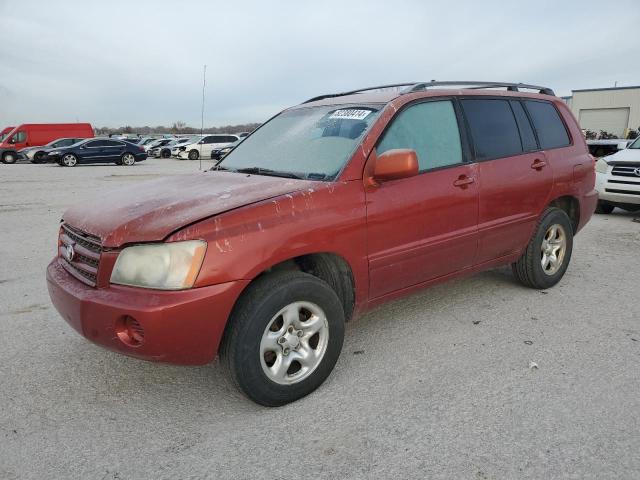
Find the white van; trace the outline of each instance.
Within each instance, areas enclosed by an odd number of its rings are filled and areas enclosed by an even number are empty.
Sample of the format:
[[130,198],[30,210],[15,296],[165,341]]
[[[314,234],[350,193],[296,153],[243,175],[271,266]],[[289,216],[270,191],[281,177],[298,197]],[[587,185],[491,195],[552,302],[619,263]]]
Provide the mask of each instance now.
[[177,158],[182,159],[196,160],[200,158],[200,156],[207,159],[211,158],[211,153],[213,149],[223,147],[231,144],[239,140],[239,136],[231,134],[212,134],[204,136],[200,139],[194,138],[192,142],[180,146],[177,154]]

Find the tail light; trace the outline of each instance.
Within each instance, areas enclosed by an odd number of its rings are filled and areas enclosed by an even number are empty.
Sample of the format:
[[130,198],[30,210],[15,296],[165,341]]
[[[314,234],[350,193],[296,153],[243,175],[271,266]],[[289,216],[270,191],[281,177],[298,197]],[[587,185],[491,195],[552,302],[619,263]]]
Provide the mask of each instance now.
[[144,147],[138,147],[139,151],[144,152],[145,151]]

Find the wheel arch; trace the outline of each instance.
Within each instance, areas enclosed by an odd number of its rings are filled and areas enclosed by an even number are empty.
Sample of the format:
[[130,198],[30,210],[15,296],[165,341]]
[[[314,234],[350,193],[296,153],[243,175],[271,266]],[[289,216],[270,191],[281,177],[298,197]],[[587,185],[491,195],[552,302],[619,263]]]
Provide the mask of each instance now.
[[[352,317],[355,306],[355,282],[352,268],[348,261],[341,255],[331,252],[316,252],[303,254],[280,261],[260,271],[250,282],[247,287],[258,279],[275,272],[289,270],[300,271],[314,276],[326,282],[336,293],[342,304],[347,322]],[[244,295],[245,289],[236,302]]]
[[577,233],[580,220],[580,204],[579,200],[575,197],[570,195],[565,195],[555,199],[549,203],[548,207],[555,207],[560,209],[564,211],[570,219],[573,231],[573,235]]

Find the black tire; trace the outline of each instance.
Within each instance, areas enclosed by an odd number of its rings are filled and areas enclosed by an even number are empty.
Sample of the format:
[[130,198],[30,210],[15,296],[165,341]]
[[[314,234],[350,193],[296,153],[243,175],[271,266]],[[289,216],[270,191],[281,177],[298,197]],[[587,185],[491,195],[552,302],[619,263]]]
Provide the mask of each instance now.
[[[344,337],[344,311],[338,296],[328,284],[318,278],[308,274],[296,271],[287,271],[268,274],[258,279],[248,287],[235,306],[226,328],[220,351],[221,364],[225,367],[232,381],[247,397],[259,404],[266,406],[280,406],[294,401],[311,393],[321,385],[333,370],[341,351]],[[263,368],[260,347],[263,336],[277,313],[294,302],[309,302],[315,304],[324,312],[329,333],[324,353],[314,370],[301,380],[285,385],[277,383],[268,377]]]
[[636,212],[640,211],[640,205],[629,204],[625,204],[621,206],[625,211],[633,213]]
[[[558,283],[565,273],[571,258],[573,242],[573,229],[570,219],[564,211],[558,208],[549,208],[542,214],[535,231],[527,247],[518,261],[512,264],[513,274],[519,282],[526,286],[537,289],[547,289]],[[553,225],[562,227],[565,240],[565,246],[561,262],[556,271],[545,271],[542,265],[543,257],[543,242],[550,229]]]
[[162,150],[160,156],[162,158],[170,158],[171,156],[171,152],[172,151],[164,149],[166,150]]
[[188,159],[191,160],[196,160],[199,158],[199,154],[198,150],[193,149],[189,151],[188,155]]
[[136,162],[135,157],[132,153],[128,152],[125,152],[116,163],[119,165],[128,166],[133,166]]
[[76,155],[69,153],[65,154],[64,153],[61,159],[60,158],[60,163],[62,166],[69,167],[74,167],[78,164],[78,159]]
[[596,208],[595,213],[600,214],[611,214],[613,211],[615,207],[612,205],[604,203],[599,201]]
[[45,154],[43,151],[39,151],[33,154],[33,160],[31,160],[31,163],[43,163],[42,158]]
[[9,164],[15,164],[17,160],[17,154],[14,152],[9,151],[11,152],[5,152],[2,156],[2,163]]

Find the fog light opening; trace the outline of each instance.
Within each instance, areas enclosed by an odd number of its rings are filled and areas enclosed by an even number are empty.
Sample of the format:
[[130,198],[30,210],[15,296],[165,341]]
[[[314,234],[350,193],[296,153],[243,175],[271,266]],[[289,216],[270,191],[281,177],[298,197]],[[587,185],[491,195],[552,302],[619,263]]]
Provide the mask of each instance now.
[[115,330],[118,337],[124,344],[133,347],[137,347],[143,344],[144,340],[144,330],[141,324],[134,318],[130,316],[124,316],[117,320]]

